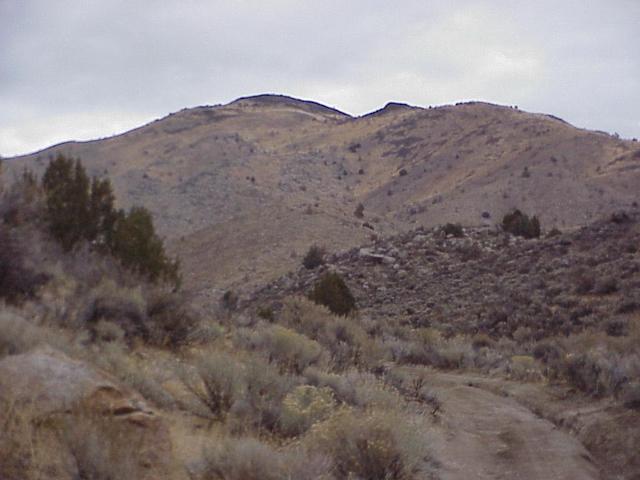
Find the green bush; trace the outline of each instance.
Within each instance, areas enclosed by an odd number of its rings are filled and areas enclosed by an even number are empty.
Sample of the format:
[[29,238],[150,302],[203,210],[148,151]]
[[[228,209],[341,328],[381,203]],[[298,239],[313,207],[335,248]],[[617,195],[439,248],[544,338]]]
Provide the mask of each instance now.
[[540,237],[541,231],[539,220],[536,216],[530,217],[517,209],[512,212],[507,214],[503,217],[502,226],[504,231],[516,236],[520,236],[528,239]]
[[324,275],[315,285],[313,289],[309,295],[309,299],[318,304],[325,305],[332,312],[337,315],[347,315],[356,309],[356,304],[355,299],[348,287],[340,275],[334,272],[329,272]]

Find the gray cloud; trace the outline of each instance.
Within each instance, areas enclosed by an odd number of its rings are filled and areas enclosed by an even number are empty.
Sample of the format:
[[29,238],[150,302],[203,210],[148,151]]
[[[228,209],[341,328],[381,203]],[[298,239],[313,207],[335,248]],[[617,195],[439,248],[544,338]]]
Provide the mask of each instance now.
[[7,155],[29,152],[66,139],[86,139],[114,134],[187,106],[221,103],[252,93],[275,92],[317,100],[357,115],[371,111],[392,100],[424,105],[475,99],[518,105],[525,110],[551,112],[581,127],[617,132],[626,137],[640,136],[640,67],[638,19],[640,15],[640,3],[635,0],[550,1],[464,0],[455,2],[423,0],[359,0],[345,1],[241,0],[230,1],[84,0],[0,0],[0,154]]

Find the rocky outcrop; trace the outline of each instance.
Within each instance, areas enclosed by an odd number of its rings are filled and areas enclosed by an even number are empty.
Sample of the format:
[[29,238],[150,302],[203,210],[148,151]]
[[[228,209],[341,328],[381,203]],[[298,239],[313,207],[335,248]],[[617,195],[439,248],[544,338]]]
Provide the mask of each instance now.
[[[0,478],[14,478],[10,469],[19,465],[26,470],[45,475],[41,478],[69,479],[84,478],[126,478],[147,479],[172,478],[172,450],[169,432],[164,420],[147,405],[141,396],[120,384],[108,375],[48,347],[31,352],[7,357],[0,362],[0,425],[7,425],[6,438],[0,442],[0,447],[10,450],[1,453],[22,457],[13,459],[5,457],[0,463]],[[24,443],[29,444],[29,450],[22,449]]]
[[531,240],[516,237],[492,227],[464,228],[461,236],[447,235],[442,228],[429,229],[421,228],[395,236],[378,238],[371,244],[329,256],[325,265],[313,270],[301,268],[250,295],[245,305],[250,311],[260,305],[278,305],[277,300],[292,294],[307,294],[320,276],[328,269],[340,273],[355,296],[360,314],[375,319],[391,320],[414,327],[435,327],[446,333],[486,333],[495,337],[525,335],[535,338],[579,332],[589,326],[604,330],[612,322],[626,323],[630,314],[639,310],[640,298],[637,292],[637,273],[640,269],[638,243],[640,239],[640,215],[635,214],[609,217],[575,231]]

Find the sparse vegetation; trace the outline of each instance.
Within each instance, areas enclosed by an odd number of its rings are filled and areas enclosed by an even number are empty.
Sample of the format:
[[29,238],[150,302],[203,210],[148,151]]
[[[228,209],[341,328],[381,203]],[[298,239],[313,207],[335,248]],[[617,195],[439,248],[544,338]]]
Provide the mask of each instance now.
[[[0,316],[0,360],[46,344],[63,351],[78,361],[94,365],[140,394],[165,417],[189,430],[187,437],[210,440],[201,457],[191,459],[202,479],[410,479],[437,477],[429,439],[430,424],[447,415],[446,395],[428,382],[435,369],[448,370],[447,378],[458,370],[492,374],[492,383],[502,386],[500,378],[542,384],[549,381],[578,395],[606,398],[618,409],[640,409],[640,368],[637,279],[637,217],[620,215],[596,226],[534,242],[518,242],[509,236],[539,237],[540,223],[516,210],[504,218],[504,230],[464,228],[458,224],[403,233],[395,238],[375,237],[365,261],[357,249],[330,256],[331,265],[323,268],[324,252],[314,245],[303,259],[304,266],[268,288],[253,293],[241,286],[225,292],[220,301],[223,309],[196,310],[187,296],[171,291],[178,267],[164,252],[148,212],[138,209],[116,212],[109,182],[88,178],[79,162],[62,158],[49,175],[46,188],[26,173],[19,193],[6,193],[0,205],[0,296],[5,304]],[[76,424],[53,419],[41,422],[55,429],[78,468],[78,478],[136,478],[136,459],[113,431],[84,417]],[[0,477],[29,479],[41,451],[34,422],[23,422],[18,406],[1,404],[0,424],[10,437],[0,435]],[[76,216],[97,216],[99,221],[69,222],[66,195],[74,199]],[[53,187],[58,176],[69,187],[66,193]]]

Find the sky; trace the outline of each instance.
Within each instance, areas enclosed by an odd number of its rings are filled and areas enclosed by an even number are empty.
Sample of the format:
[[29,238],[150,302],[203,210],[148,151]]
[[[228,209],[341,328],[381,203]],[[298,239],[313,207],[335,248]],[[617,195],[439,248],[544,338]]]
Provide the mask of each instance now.
[[313,0],[0,0],[0,157],[32,152],[62,141],[96,139],[120,133],[186,107],[227,103],[238,97],[262,93],[279,93],[323,103],[354,115],[366,114],[393,100],[423,106],[478,100],[517,106],[523,110],[554,114],[579,127],[617,133],[625,138],[640,137],[640,0]]

